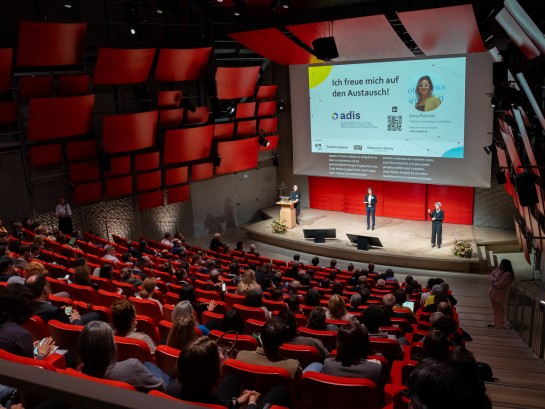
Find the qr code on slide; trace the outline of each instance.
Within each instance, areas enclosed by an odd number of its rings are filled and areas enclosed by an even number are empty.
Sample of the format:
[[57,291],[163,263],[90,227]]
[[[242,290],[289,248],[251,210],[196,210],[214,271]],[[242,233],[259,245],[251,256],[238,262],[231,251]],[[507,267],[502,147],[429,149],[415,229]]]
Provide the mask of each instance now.
[[387,118],[387,131],[402,131],[402,115],[388,115]]

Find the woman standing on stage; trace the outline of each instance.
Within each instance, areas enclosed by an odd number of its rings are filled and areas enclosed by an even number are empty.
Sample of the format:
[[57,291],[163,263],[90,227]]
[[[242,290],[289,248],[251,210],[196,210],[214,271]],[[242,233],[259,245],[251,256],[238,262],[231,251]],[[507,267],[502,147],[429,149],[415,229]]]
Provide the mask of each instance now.
[[59,203],[56,207],[56,214],[58,221],[59,230],[64,234],[72,235],[73,231],[73,227],[71,218],[72,214],[71,208],[69,204],[65,200],[65,199],[61,197]]
[[432,248],[435,247],[437,241],[438,248],[441,248],[442,240],[442,226],[444,218],[444,212],[441,208],[441,202],[435,202],[435,208],[432,213],[428,208],[428,214],[432,221],[432,235],[431,240]]
[[491,302],[494,315],[494,322],[487,325],[487,326],[501,329],[505,328],[505,304],[508,299],[511,285],[514,281],[514,274],[511,262],[507,259],[503,259],[495,270],[490,274],[489,279],[491,287],[489,293],[489,298]]
[[366,206],[367,228],[368,231],[372,225],[372,230],[374,230],[375,224],[375,213],[377,200],[376,196],[373,192],[373,188],[369,187],[366,194],[364,202]]

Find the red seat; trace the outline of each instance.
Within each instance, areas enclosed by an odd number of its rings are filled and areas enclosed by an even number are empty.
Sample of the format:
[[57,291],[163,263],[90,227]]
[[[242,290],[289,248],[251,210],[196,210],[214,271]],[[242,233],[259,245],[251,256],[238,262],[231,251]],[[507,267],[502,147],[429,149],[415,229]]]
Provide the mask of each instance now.
[[136,391],[135,387],[125,382],[118,381],[99,378],[94,377],[86,375],[82,373],[71,368],[67,368],[64,372],[68,375],[80,378],[99,383],[116,387],[133,391]]
[[31,333],[34,341],[38,341],[46,337],[49,337],[49,333],[46,325],[40,316],[34,315],[27,320],[22,326]]
[[287,266],[286,262],[284,260],[276,259],[272,259],[272,263],[274,266],[283,267]]
[[149,317],[153,320],[156,325],[163,319],[163,314],[160,307],[155,301],[149,300],[140,299],[135,297],[129,297],[128,299],[132,302],[135,307],[137,314],[141,315],[145,315]]
[[163,307],[163,311],[162,316],[164,320],[171,321],[172,312],[174,311],[175,305],[169,304],[164,304]]
[[256,365],[232,359],[227,359],[224,363],[222,368],[224,375],[232,374],[236,375],[240,382],[241,390],[247,389],[256,391],[263,395],[275,386],[280,385],[285,385],[291,392],[291,376],[287,369],[273,366],[266,366]]
[[59,348],[73,351],[77,351],[77,346],[80,334],[84,327],[80,325],[66,324],[56,320],[50,320],[47,325],[50,336],[54,339],[55,343]]
[[96,291],[92,288],[88,286],[80,285],[72,283],[73,284],[69,284],[67,290],[73,300],[81,301],[86,303],[93,304],[98,304],[99,299]]
[[223,319],[223,314],[219,314],[214,312],[208,311],[204,311],[201,315],[201,321],[203,325],[205,325],[209,322],[213,320],[218,322],[220,327]]
[[378,338],[370,337],[370,341],[371,347],[376,353],[380,353],[387,358],[390,364],[395,360],[403,360],[404,353],[402,348],[397,340],[386,338]]
[[116,288],[111,281],[105,278],[99,277],[91,276],[91,280],[93,283],[98,285],[98,288],[107,291],[112,292],[116,290]]
[[398,318],[392,317],[391,320],[392,325],[398,325],[402,330],[404,334],[405,334],[409,333],[413,331],[413,329],[411,325],[407,319],[403,318]]
[[143,363],[147,361],[149,362],[153,362],[153,357],[149,348],[147,344],[143,341],[139,339],[115,336],[114,338],[117,349],[117,361],[122,361],[131,358],[135,358],[139,360]]
[[314,330],[309,328],[303,327],[298,327],[297,329],[300,334],[304,336],[309,336],[321,340],[324,346],[330,351],[336,348],[337,340],[337,334],[335,331],[319,330]]
[[50,294],[49,293],[48,300],[50,302],[54,305],[60,308],[61,308],[67,305],[72,305],[73,301],[69,298],[64,297],[60,297]]
[[306,345],[301,345],[289,344],[285,343],[279,348],[279,353],[283,358],[294,359],[298,360],[303,368],[314,362],[320,362],[320,353],[315,347]]
[[151,318],[144,315],[136,315],[136,331],[142,332],[146,334],[158,345],[161,339],[157,327]]
[[135,295],[136,293],[136,288],[131,284],[115,280],[111,281],[117,288],[121,288],[124,296],[127,297],[131,297]]
[[376,385],[373,381],[361,378],[354,378],[338,377],[315,372],[308,372],[303,375],[300,384],[301,398],[298,403],[298,408],[305,409],[312,409],[316,408],[327,409],[335,409],[345,407],[355,407],[358,403],[367,409],[380,409],[379,396]]
[[225,293],[224,296],[224,302],[231,308],[236,304],[241,304],[245,301],[245,297],[246,296],[229,293]]
[[240,304],[236,304],[232,307],[239,312],[243,320],[253,319],[261,321],[266,321],[267,319],[266,315],[264,310],[258,307],[250,307],[244,306]]
[[224,344],[224,342],[231,346],[232,346],[234,342],[234,349],[239,350],[244,350],[255,351],[258,346],[257,340],[253,336],[247,335],[226,334],[224,332],[217,330],[212,330],[209,335],[210,338],[217,340],[223,335],[223,336],[219,342],[220,345]]
[[384,332],[390,335],[394,335],[398,338],[403,336],[405,335],[403,331],[400,327],[390,326],[382,326],[381,328],[380,326],[380,331]]
[[266,299],[263,299],[263,304],[268,310],[272,312],[276,311],[281,312],[279,311],[287,310],[288,308],[287,304],[283,301],[274,301]]
[[164,372],[173,378],[177,377],[177,360],[180,354],[180,350],[170,347],[166,345],[158,345],[155,352],[155,357],[156,365]]
[[247,319],[249,320],[245,320],[245,332],[248,334],[252,334],[256,333],[260,334],[262,331],[266,323],[267,322],[263,321],[252,319]]
[[101,289],[97,291],[98,299],[98,304],[105,307],[110,308],[111,308],[111,306],[115,301],[125,299],[125,297],[121,294],[114,292],[109,292]]
[[394,361],[391,368],[390,378],[392,384],[401,385],[406,386],[410,375],[412,371],[415,367],[419,361],[409,360],[404,361]]
[[217,300],[217,301],[221,300],[221,296],[219,292],[215,291],[205,290],[201,288],[195,287],[195,294],[196,298],[200,298],[208,300]]
[[165,320],[161,320],[157,325],[158,332],[161,339],[165,339],[168,335],[169,332],[173,325],[174,324],[170,321]]
[[167,292],[164,297],[164,300],[163,305],[164,303],[169,304],[177,304],[179,301],[179,294],[171,292]]
[[68,285],[66,281],[50,277],[51,276],[46,276],[46,279],[49,285],[52,294],[63,292],[68,292]]
[[56,368],[48,361],[47,356],[44,360],[40,360],[32,358],[24,357],[10,353],[4,350],[0,349],[0,359],[6,360],[8,361],[15,362],[27,365],[42,368],[46,370],[52,371],[56,371]]

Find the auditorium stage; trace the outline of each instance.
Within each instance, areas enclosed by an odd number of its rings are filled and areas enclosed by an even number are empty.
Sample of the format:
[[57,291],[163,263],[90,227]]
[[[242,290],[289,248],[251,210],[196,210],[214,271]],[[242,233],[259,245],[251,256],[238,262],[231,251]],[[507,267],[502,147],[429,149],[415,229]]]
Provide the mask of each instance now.
[[[279,208],[275,206],[261,209],[264,220],[243,226],[251,239],[276,246],[325,257],[344,259],[359,262],[372,262],[376,264],[447,271],[470,272],[489,271],[484,261],[478,259],[477,245],[500,252],[519,252],[515,232],[510,230],[475,226],[444,223],[442,248],[431,248],[431,222],[404,220],[377,216],[375,230],[367,230],[365,216],[332,211],[312,209],[304,209],[300,224],[283,234],[272,234],[271,223],[273,218],[278,218]],[[378,237],[383,245],[382,248],[372,248],[367,251],[359,250],[348,239],[345,233]],[[476,245],[473,259],[462,259],[454,256],[452,250],[454,239],[467,239]],[[336,228],[336,239],[326,239],[326,243],[316,243],[312,240],[303,238],[303,229],[329,229]]]

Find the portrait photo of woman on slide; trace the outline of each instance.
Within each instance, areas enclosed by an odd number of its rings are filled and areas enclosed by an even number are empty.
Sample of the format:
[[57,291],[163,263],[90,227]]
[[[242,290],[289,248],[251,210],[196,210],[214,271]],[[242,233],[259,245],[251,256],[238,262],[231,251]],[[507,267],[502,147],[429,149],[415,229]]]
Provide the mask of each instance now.
[[415,90],[416,95],[417,99],[415,106],[417,110],[426,112],[435,110],[437,108],[441,105],[441,100],[437,97],[433,95],[433,83],[429,75],[425,75],[420,78],[417,83]]

